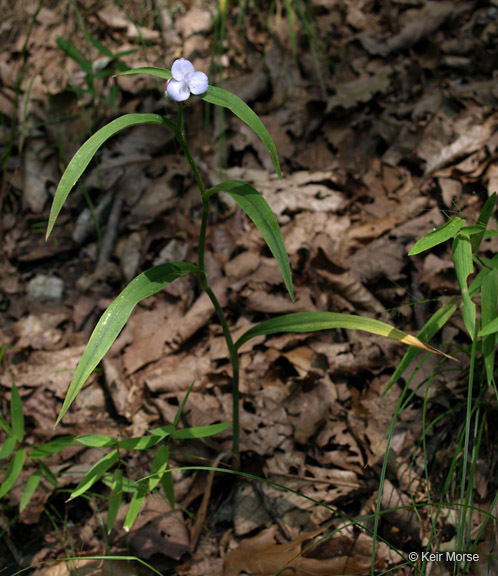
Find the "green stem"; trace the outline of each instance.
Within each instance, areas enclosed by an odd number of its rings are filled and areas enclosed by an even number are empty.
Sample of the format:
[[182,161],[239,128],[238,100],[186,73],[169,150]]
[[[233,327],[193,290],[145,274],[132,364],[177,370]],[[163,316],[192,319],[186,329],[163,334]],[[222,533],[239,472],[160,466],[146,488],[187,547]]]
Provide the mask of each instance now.
[[234,466],[237,470],[239,466],[240,436],[239,431],[239,357],[231,335],[226,317],[220,304],[208,281],[205,266],[205,251],[207,227],[209,210],[209,205],[208,201],[205,197],[206,190],[196,163],[188,147],[183,126],[183,109],[179,107],[178,121],[176,133],[176,136],[192,169],[195,179],[200,191],[202,200],[202,216],[198,252],[198,264],[200,271],[200,280],[201,286],[210,299],[217,314],[226,341],[233,373],[232,378],[233,412],[232,418],[233,432],[233,446]]

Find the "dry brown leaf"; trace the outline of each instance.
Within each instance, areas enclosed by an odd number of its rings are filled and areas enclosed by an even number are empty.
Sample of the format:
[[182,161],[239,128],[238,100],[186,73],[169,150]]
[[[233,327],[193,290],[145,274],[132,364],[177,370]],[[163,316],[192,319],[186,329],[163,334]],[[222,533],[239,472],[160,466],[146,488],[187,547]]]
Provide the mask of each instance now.
[[229,552],[225,559],[223,576],[239,576],[242,571],[260,576],[270,576],[287,565],[289,567],[279,572],[283,576],[330,576],[346,574],[361,574],[370,568],[368,563],[361,564],[352,557],[340,556],[334,558],[320,559],[311,558],[302,556],[304,542],[313,538],[323,532],[324,528],[301,536],[290,542],[282,544],[275,544],[274,538],[279,527],[273,526],[254,537],[243,541],[238,548]]

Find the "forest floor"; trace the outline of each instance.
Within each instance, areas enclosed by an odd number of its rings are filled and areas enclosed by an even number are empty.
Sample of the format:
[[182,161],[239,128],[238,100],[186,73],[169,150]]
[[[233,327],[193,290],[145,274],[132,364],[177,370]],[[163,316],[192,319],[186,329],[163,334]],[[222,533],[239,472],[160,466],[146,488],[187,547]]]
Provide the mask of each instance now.
[[[202,205],[196,183],[173,135],[161,127],[144,125],[120,133],[103,146],[62,209],[52,236],[44,241],[50,205],[65,165],[91,132],[124,113],[157,113],[176,118],[176,105],[163,97],[164,81],[146,76],[112,77],[120,65],[169,67],[181,56],[209,75],[210,83],[235,93],[257,112],[277,145],[284,178],[279,181],[265,148],[251,130],[230,113],[219,114],[194,97],[185,114],[188,141],[207,185],[230,179],[246,180],[261,192],[277,215],[289,256],[296,296],[293,303],[259,232],[235,205],[220,195],[210,216],[206,256],[207,272],[235,335],[276,314],[316,310],[374,317],[416,335],[435,311],[459,293],[449,242],[411,258],[407,254],[417,240],[455,215],[474,225],[485,200],[498,189],[498,6],[496,1],[367,1],[359,0],[278,2],[271,12],[265,2],[228,2],[225,22],[217,2],[143,1],[25,2],[5,1],[0,9],[0,149],[2,153],[0,295],[0,408],[8,420],[12,382],[20,392],[25,420],[24,445],[28,450],[62,435],[105,434],[118,438],[139,437],[152,428],[171,423],[190,385],[194,382],[181,422],[185,428],[231,421],[231,369],[221,328],[195,277],[185,276],[138,305],[122,333],[57,428],[53,428],[75,368],[99,316],[131,279],[151,266],[170,261],[196,262]],[[125,497],[113,530],[107,535],[108,486],[97,482],[88,497],[67,501],[68,494],[101,455],[99,448],[71,446],[46,461],[59,486],[44,480],[20,515],[19,502],[36,462],[28,458],[16,484],[0,502],[0,576],[43,562],[28,572],[38,576],[66,576],[70,565],[50,561],[70,555],[136,555],[164,574],[195,576],[273,574],[318,534],[336,533],[301,555],[299,565],[280,574],[356,574],[393,569],[392,574],[453,574],[455,565],[442,561],[419,564],[406,561],[409,551],[456,550],[456,509],[443,505],[434,521],[432,502],[456,502],[461,494],[458,480],[447,482],[465,421],[470,341],[458,312],[430,342],[458,359],[460,363],[421,353],[384,396],[384,390],[407,349],[400,344],[360,332],[338,330],[313,334],[283,334],[255,339],[241,348],[241,470],[273,482],[260,483],[232,475],[190,469],[173,472],[176,510],[158,493],[150,494],[130,534],[121,527],[130,500]],[[479,531],[497,493],[497,397],[484,393],[482,409],[489,416],[473,476],[473,510],[468,519],[481,560],[461,569],[476,574],[498,574],[496,524]],[[212,438],[171,443],[171,467],[230,465],[231,428]],[[139,563],[86,561],[79,564],[79,574],[152,574]],[[138,480],[150,472],[147,452],[127,455],[126,464]],[[484,239],[481,254],[489,258],[497,253],[498,237]],[[379,504],[381,512],[373,563],[373,514]],[[388,455],[381,499],[378,494],[387,449]],[[406,390],[412,395],[401,411],[397,406]],[[294,6],[294,24],[281,5]],[[386,434],[399,411],[388,446]]]

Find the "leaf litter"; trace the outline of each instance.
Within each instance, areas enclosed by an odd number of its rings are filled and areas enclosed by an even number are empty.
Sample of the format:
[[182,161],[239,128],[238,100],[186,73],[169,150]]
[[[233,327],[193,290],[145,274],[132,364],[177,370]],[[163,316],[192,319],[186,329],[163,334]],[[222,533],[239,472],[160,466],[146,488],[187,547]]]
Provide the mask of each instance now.
[[[409,259],[406,255],[417,239],[441,224],[454,212],[471,220],[497,185],[496,44],[494,2],[391,2],[377,12],[366,2],[323,3],[310,2],[316,34],[312,39],[298,22],[299,44],[322,48],[297,52],[298,66],[291,53],[289,29],[280,14],[265,13],[271,37],[252,12],[246,34],[238,34],[235,13],[229,16],[225,55],[217,62],[229,88],[243,97],[263,118],[275,140],[286,175],[281,182],[271,174],[265,151],[234,117],[225,117],[226,178],[245,178],[263,194],[279,218],[293,272],[297,303],[291,304],[258,232],[221,193],[212,219],[206,260],[233,329],[241,333],[269,314],[300,310],[345,311],[384,319],[413,334],[423,326],[425,311],[415,303],[457,292],[448,248]],[[213,311],[192,280],[185,278],[142,304],[57,431],[52,428],[73,371],[100,313],[129,278],[178,250],[194,262],[200,206],[196,190],[170,134],[138,126],[109,143],[72,197],[56,231],[56,242],[45,244],[39,231],[58,178],[58,169],[89,133],[83,115],[95,112],[80,67],[57,47],[56,37],[68,38],[96,64],[102,55],[86,39],[75,15],[44,7],[35,15],[31,6],[6,4],[0,62],[2,115],[9,122],[16,117],[28,140],[11,150],[1,194],[3,240],[0,264],[1,343],[6,345],[0,378],[2,411],[8,406],[12,381],[21,390],[30,446],[64,434],[104,433],[136,437],[151,427],[171,423],[187,389],[195,382],[182,424],[196,426],[231,420],[230,372],[220,328],[213,321]],[[384,398],[383,391],[402,354],[398,346],[378,338],[342,331],[335,333],[281,335],[253,340],[241,351],[242,433],[243,463],[247,471],[292,488],[327,507],[269,485],[216,475],[195,546],[190,545],[194,521],[151,496],[131,538],[117,526],[108,540],[112,554],[134,553],[160,568],[191,576],[223,574],[272,574],[289,562],[282,574],[369,573],[372,543],[368,534],[341,523],[340,513],[356,518],[374,513],[387,432],[401,390],[393,387]],[[158,22],[128,2],[92,11],[82,4],[87,30],[115,53],[131,51],[121,59],[132,67],[157,58],[133,39],[148,40],[168,63],[181,54],[195,62],[196,69],[209,69],[216,2],[184,7],[175,15],[154,1]],[[27,550],[19,528],[12,527],[0,548],[11,569],[63,556],[66,536],[85,555],[105,553],[92,504],[66,505],[66,535],[58,537],[44,510],[63,509],[52,488],[45,484],[20,521],[34,544]],[[427,362],[409,385],[419,399],[401,413],[391,444],[381,509],[424,503],[424,464],[419,445],[424,384],[437,366]],[[164,112],[159,86],[147,78],[119,77],[116,101],[95,122],[115,118],[117,110]],[[418,517],[407,508],[383,515],[381,533],[404,554],[425,542],[431,527],[423,506]],[[197,103],[188,111],[190,140],[205,176],[213,185],[219,181],[220,148],[203,128],[204,113]],[[65,450],[47,463],[63,486],[74,486],[99,454],[83,447]],[[229,430],[211,439],[174,447],[175,464],[210,463],[231,444]],[[197,512],[207,483],[207,472],[175,471],[177,502]],[[27,284],[41,274],[64,279],[64,305],[27,299]],[[437,375],[437,391],[428,394],[428,408],[438,415],[462,395],[461,376]],[[446,447],[449,423],[445,420],[427,432],[433,465],[445,466],[455,447]],[[497,484],[491,479],[497,446],[489,445],[489,462],[479,462],[479,508],[488,508]],[[78,560],[80,573],[142,574],[140,565]],[[377,541],[376,569],[399,565],[399,555]],[[497,533],[489,522],[478,549],[483,556],[492,549]],[[461,341],[463,326],[456,320],[444,329],[443,342]],[[110,252],[97,273],[101,231],[111,239]],[[69,565],[59,562],[34,574],[68,575]],[[449,513],[439,519],[441,533],[454,531],[455,519]],[[120,194],[124,201],[115,222],[108,215]],[[97,90],[107,98],[113,82],[97,80]],[[95,205],[100,221],[96,227],[85,193]],[[146,474],[147,464],[138,457],[129,463]],[[23,491],[15,489],[8,504],[16,507]],[[10,134],[1,128],[1,149],[8,145]],[[6,528],[10,518],[1,512],[1,529]],[[18,85],[20,100],[16,109],[13,102]],[[489,239],[489,249],[496,251],[496,239]]]

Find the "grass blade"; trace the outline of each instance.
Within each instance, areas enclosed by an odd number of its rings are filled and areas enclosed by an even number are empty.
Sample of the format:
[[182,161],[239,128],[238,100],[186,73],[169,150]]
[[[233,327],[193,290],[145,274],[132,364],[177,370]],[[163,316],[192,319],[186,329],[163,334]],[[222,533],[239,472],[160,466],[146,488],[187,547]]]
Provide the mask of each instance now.
[[216,424],[176,430],[171,433],[171,437],[177,439],[191,439],[202,438],[215,435],[229,428],[233,424],[229,423],[219,423]]
[[230,180],[221,183],[206,191],[206,198],[219,191],[226,192],[241,208],[249,217],[260,231],[274,257],[277,261],[283,277],[285,285],[292,300],[294,300],[291,273],[287,254],[283,238],[275,215],[263,196],[252,186],[242,181],[234,180]]
[[11,414],[12,432],[15,439],[20,443],[23,441],[24,435],[24,418],[22,402],[20,395],[15,383],[12,383],[11,394],[11,404],[10,406]]
[[128,511],[123,527],[125,531],[129,531],[132,527],[139,513],[144,501],[145,497],[147,493],[147,485],[144,479],[143,481],[139,482],[135,492],[129,505]]
[[46,236],[46,240],[50,236],[58,215],[68,195],[94,156],[97,151],[103,144],[107,140],[119,131],[136,125],[149,123],[166,125],[171,128],[174,124],[169,120],[156,114],[129,114],[116,119],[93,134],[81,147],[76,153],[68,165],[60,181],[52,204]]
[[96,482],[103,476],[105,472],[119,460],[119,454],[118,450],[114,450],[103,457],[90,469],[71,494],[69,500],[71,500],[85,493]]
[[462,235],[457,235],[453,241],[452,250],[453,261],[457,278],[461,293],[463,305],[462,315],[465,326],[472,340],[473,339],[475,330],[476,308],[474,302],[471,300],[467,283],[468,276],[474,272],[472,246],[469,237]]
[[43,471],[40,467],[39,469],[35,470],[28,480],[25,487],[23,494],[21,498],[19,509],[20,513],[25,509],[31,499],[39,485],[43,475]]
[[408,254],[410,257],[432,248],[454,237],[465,224],[465,220],[458,217],[454,217],[444,224],[444,225],[423,237],[417,241]]
[[273,140],[262,122],[252,109],[242,100],[234,94],[219,87],[209,86],[207,92],[199,97],[209,103],[228,109],[252,129],[262,142],[269,153],[277,174],[281,179],[282,177],[277,150]]
[[0,486],[0,499],[4,497],[11,489],[15,483],[23,467],[26,455],[25,448],[20,448],[14,455],[9,464],[6,474],[2,483]]
[[381,321],[369,318],[352,315],[328,312],[303,312],[280,316],[264,321],[245,332],[235,343],[235,348],[239,349],[243,344],[253,337],[284,332],[312,332],[329,329],[337,329],[337,328],[363,331],[393,339],[402,343],[451,358],[451,357],[413,336],[407,334]]
[[121,468],[117,468],[114,472],[112,481],[111,492],[109,499],[106,527],[109,535],[113,527],[121,504],[122,496],[122,480],[123,476]]
[[159,265],[151,268],[138,276],[127,286],[108,308],[99,321],[91,336],[86,349],[79,363],[69,388],[60,413],[56,421],[57,425],[76,397],[87,379],[105,355],[121,331],[136,305],[146,298],[158,292],[178,278],[186,274],[199,271],[197,267],[191,264],[183,262],[173,262]]

